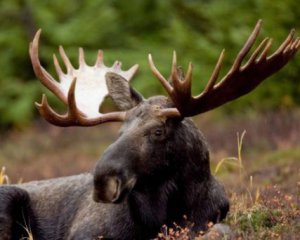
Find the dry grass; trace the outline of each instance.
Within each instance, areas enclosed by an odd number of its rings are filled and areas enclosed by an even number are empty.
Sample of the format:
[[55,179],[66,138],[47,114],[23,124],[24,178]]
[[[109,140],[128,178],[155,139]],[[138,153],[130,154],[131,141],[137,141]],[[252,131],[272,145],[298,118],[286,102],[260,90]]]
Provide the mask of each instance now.
[[6,175],[6,171],[5,167],[2,167],[1,171],[0,172],[0,185],[7,184],[9,184],[9,179],[7,173]]
[[[300,216],[299,197],[300,189],[299,172],[300,174],[299,162],[295,162],[300,158],[299,145],[289,148],[288,155],[282,156],[280,149],[276,155],[276,151],[272,152],[271,154],[275,160],[271,161],[270,158],[262,155],[255,162],[255,166],[248,164],[243,164],[242,159],[242,146],[244,134],[238,140],[238,153],[236,169],[231,173],[234,175],[239,175],[240,182],[234,184],[229,192],[230,196],[231,208],[230,212],[225,222],[231,226],[235,233],[235,239],[296,239],[300,232],[300,223],[299,225]],[[296,171],[289,171],[292,182],[288,184],[293,184],[295,188],[293,191],[290,191],[293,186],[289,186],[290,188],[283,188],[287,183],[284,179],[276,185],[272,182],[265,184],[263,178],[256,180],[251,173],[255,173],[256,169],[267,169],[271,167],[271,162],[279,167],[278,175],[283,175],[280,171],[284,172],[285,167],[294,164]],[[266,174],[264,177],[269,178]]]
[[243,140],[246,133],[246,131],[244,130],[240,137],[238,132],[237,134],[237,145],[238,149],[237,150],[238,156],[236,157],[227,157],[220,160],[217,164],[215,168],[214,172],[215,176],[219,171],[221,167],[225,164],[229,164],[239,169],[239,175],[241,180],[242,176],[243,165],[242,154],[242,150]]
[[19,240],[33,240],[34,239],[32,234],[29,228],[28,227],[24,227],[25,230],[28,236],[29,237],[25,237]]

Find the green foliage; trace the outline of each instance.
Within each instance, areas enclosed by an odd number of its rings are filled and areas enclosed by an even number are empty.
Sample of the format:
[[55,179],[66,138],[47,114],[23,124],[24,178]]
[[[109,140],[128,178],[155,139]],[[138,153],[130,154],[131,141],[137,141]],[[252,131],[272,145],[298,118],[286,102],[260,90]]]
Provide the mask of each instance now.
[[[28,56],[28,45],[37,29],[43,28],[41,58],[44,65],[54,75],[51,54],[57,52],[57,46],[62,43],[75,66],[77,62],[77,48],[80,46],[86,49],[87,61],[92,64],[96,56],[96,51],[99,47],[105,51],[106,64],[110,65],[116,59],[123,61],[126,68],[138,62],[141,66],[140,73],[133,85],[146,96],[163,93],[163,91],[151,74],[147,65],[147,54],[151,52],[163,74],[169,74],[172,51],[177,50],[180,62],[185,68],[191,59],[195,65],[193,89],[198,94],[208,80],[222,47],[227,49],[223,73],[227,71],[238,51],[250,33],[256,22],[261,17],[264,21],[264,27],[260,39],[267,35],[273,37],[275,48],[283,40],[291,28],[299,29],[299,21],[300,11],[295,0],[278,1],[262,0],[235,1],[231,0],[192,1],[182,0],[158,1],[160,0],[98,1],[94,0],[64,1],[13,0],[0,2],[0,110],[0,128],[11,126],[21,127],[26,125],[35,115],[33,102],[38,99],[42,91],[33,73]],[[292,107],[300,104],[300,86],[298,81],[300,73],[300,61],[292,61],[285,70],[279,73],[253,93],[225,107],[225,112],[232,112],[243,111],[246,104],[261,109],[278,107]]]
[[243,231],[249,231],[253,230],[257,232],[261,230],[261,228],[270,228],[276,225],[276,221],[275,223],[273,219],[275,214],[276,216],[281,214],[280,211],[276,210],[271,210],[267,208],[258,206],[256,206],[251,209],[248,209],[248,211],[245,215],[245,212],[239,216],[238,220],[240,224],[240,229]]

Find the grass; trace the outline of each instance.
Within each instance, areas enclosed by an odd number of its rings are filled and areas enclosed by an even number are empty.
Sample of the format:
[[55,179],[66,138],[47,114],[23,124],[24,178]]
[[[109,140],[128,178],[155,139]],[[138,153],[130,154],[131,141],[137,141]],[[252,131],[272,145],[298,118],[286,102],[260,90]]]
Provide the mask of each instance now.
[[295,196],[282,193],[277,186],[271,186],[262,190],[261,191],[259,197],[255,202],[246,194],[232,194],[231,199],[231,205],[232,203],[231,212],[225,221],[234,229],[237,239],[295,239],[300,230],[298,223],[300,215],[299,208],[297,204]]
[[30,230],[27,226],[24,226],[24,228],[28,236],[29,237],[25,237],[19,240],[33,240],[33,236]]
[[238,132],[237,134],[238,157],[227,157],[220,160],[216,166],[214,172],[215,175],[219,172],[220,168],[225,164],[229,164],[234,166],[238,168],[239,170],[240,180],[242,176],[243,165],[242,160],[242,146],[244,137],[246,133],[246,131],[244,130],[240,137]]
[[0,185],[5,184],[9,184],[9,179],[6,173],[5,167],[2,167],[1,171],[0,172]]
[[[254,180],[252,174],[248,184],[241,182],[240,188],[238,192],[232,191],[230,196],[231,210],[225,222],[234,230],[236,239],[296,239],[296,237],[299,233],[300,229],[299,221],[300,217],[299,199],[299,195],[288,194],[281,191],[277,185],[269,185],[265,187],[259,185],[255,187],[253,183]],[[238,138],[238,155],[237,159],[239,163],[238,168],[239,176],[241,181],[246,175],[242,166],[241,148],[242,146],[243,134],[241,139]],[[291,155],[293,155],[293,151],[291,151]]]
[[[282,179],[276,183],[276,179],[268,179],[269,181],[265,183],[265,178],[271,178],[267,175],[261,176],[259,180],[252,175],[259,171],[264,171],[264,169],[268,169],[272,166],[276,166],[279,171],[277,171],[277,177],[284,175],[285,167],[295,164],[296,171],[299,171],[299,164],[296,162],[300,155],[299,146],[292,147],[284,150],[277,150],[271,151],[262,155],[255,161],[249,163],[246,168],[242,161],[242,150],[243,134],[238,143],[238,155],[237,160],[239,163],[236,170],[238,173],[240,180],[239,184],[236,184],[230,194],[231,210],[225,222],[229,224],[234,231],[237,239],[296,239],[300,231],[299,218],[300,220],[299,196],[299,179],[298,172],[288,171],[289,181]],[[298,185],[298,190],[291,191],[291,185],[286,189],[287,184]],[[250,180],[247,182],[247,177]]]

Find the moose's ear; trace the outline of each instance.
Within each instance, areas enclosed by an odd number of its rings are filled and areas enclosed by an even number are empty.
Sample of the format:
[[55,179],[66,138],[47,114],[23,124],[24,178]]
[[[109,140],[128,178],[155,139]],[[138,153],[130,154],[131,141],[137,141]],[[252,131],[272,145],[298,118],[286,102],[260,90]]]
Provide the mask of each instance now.
[[117,74],[112,72],[108,72],[105,76],[106,81],[108,90],[110,95],[114,102],[120,110],[128,110],[134,107],[144,100],[143,99],[143,98],[141,94],[140,94],[131,87],[126,79],[121,76]]

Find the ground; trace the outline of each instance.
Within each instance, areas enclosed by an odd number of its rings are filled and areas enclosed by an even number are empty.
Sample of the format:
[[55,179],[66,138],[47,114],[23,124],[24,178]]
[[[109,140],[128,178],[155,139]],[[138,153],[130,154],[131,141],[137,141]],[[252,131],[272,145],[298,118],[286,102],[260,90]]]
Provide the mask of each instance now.
[[[292,110],[257,114],[251,113],[237,116],[218,114],[206,114],[195,119],[197,125],[205,135],[209,143],[211,155],[211,171],[225,186],[231,202],[231,210],[225,222],[230,225],[234,232],[234,239],[297,239],[300,233],[300,111]],[[51,126],[40,119],[39,120],[27,129],[20,131],[9,131],[0,135],[0,166],[4,166],[11,182],[27,181],[35,179],[41,179],[74,174],[92,169],[96,161],[107,146],[113,142],[116,137],[119,126],[118,122],[92,128],[59,128]],[[161,239],[173,239],[177,235],[183,239],[188,229],[162,229]],[[0,182],[5,180],[0,176]]]

